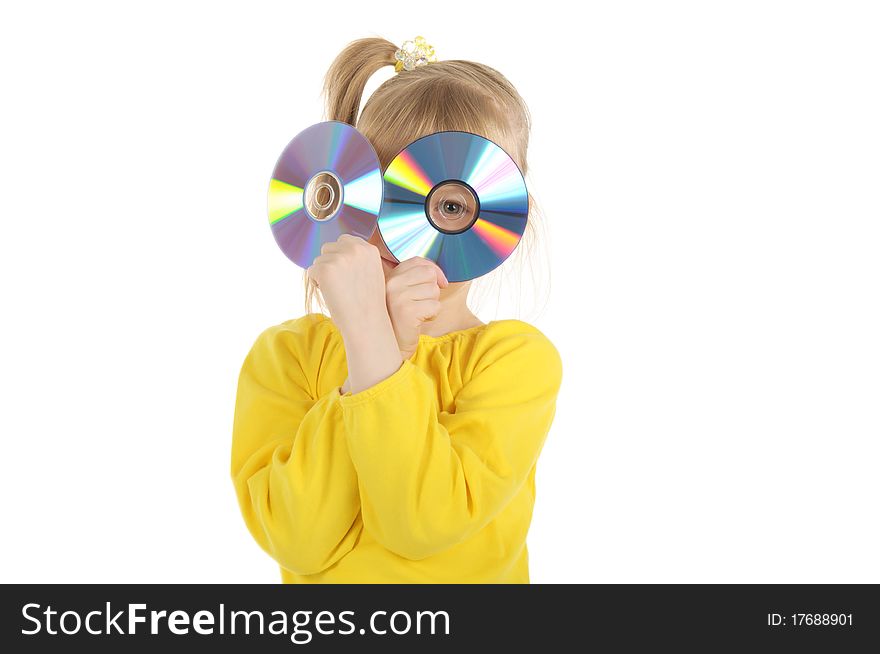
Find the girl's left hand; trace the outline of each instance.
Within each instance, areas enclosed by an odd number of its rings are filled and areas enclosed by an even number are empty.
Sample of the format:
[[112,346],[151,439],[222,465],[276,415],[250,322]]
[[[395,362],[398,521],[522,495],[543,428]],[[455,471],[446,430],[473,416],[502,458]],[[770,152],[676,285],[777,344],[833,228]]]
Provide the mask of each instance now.
[[413,257],[400,263],[387,274],[385,289],[385,302],[402,357],[406,359],[411,357],[417,348],[422,324],[436,317],[440,309],[439,294],[441,288],[447,287],[449,283],[441,269],[431,260],[421,257]]

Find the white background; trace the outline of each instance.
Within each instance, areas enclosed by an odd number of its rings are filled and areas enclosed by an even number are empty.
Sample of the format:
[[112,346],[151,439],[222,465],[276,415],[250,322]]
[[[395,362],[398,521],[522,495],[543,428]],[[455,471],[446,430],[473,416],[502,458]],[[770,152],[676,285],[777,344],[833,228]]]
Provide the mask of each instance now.
[[[29,3],[5,4],[0,17],[2,88],[0,143],[2,443],[0,581],[276,582],[278,567],[253,543],[239,515],[227,467],[237,373],[251,342],[264,327],[302,314],[301,272],[276,249],[265,217],[265,192],[275,160],[290,137],[322,117],[319,93],[323,74],[337,52],[351,39],[378,34],[398,43],[423,33],[443,59],[473,59],[497,68],[517,86],[534,115],[528,183],[545,211],[552,281],[546,311],[533,319],[564,355],[564,379],[557,416],[538,467],[538,498],[529,542],[532,582],[879,582],[880,287],[880,22],[873,2],[489,3],[468,2]],[[508,301],[481,318],[517,317]]]

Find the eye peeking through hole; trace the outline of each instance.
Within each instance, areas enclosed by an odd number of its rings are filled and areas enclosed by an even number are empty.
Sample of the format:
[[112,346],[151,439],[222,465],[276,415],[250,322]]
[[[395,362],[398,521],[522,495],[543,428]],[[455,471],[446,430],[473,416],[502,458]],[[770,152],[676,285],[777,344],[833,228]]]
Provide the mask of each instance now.
[[436,185],[428,195],[425,202],[426,215],[433,226],[442,232],[451,234],[465,231],[473,224],[479,214],[479,202],[475,192],[468,184],[457,180],[449,180]]
[[442,212],[447,215],[456,216],[464,211],[464,207],[460,204],[453,201],[449,200],[443,203]]

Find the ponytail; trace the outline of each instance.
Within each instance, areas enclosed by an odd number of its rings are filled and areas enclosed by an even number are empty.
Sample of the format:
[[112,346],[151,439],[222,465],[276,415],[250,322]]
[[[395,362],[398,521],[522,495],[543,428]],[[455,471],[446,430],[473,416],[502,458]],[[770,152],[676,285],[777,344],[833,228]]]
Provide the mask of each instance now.
[[355,126],[362,96],[368,79],[376,72],[386,65],[396,64],[395,54],[397,46],[383,38],[363,38],[352,42],[336,57],[326,74],[324,81],[325,111],[327,120],[336,120]]

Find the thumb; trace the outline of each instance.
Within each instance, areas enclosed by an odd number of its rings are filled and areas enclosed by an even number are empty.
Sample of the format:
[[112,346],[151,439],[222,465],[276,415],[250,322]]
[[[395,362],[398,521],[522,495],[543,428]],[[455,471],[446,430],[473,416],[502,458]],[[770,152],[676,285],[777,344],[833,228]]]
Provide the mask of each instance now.
[[437,279],[438,285],[442,288],[448,287],[449,282],[445,274],[442,269],[438,266],[436,266],[437,270]]

